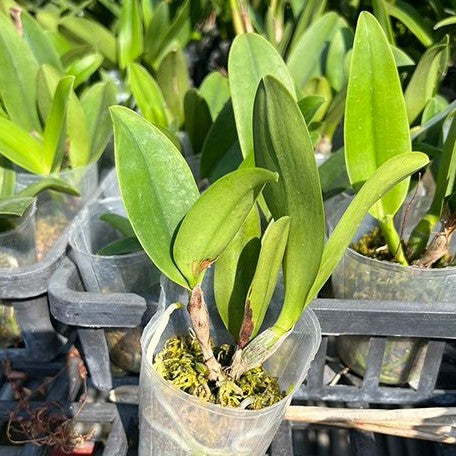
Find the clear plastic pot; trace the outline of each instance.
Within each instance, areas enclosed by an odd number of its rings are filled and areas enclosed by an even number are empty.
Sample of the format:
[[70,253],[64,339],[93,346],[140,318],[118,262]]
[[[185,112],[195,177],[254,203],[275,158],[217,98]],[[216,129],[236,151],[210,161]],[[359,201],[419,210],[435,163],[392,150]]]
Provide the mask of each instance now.
[[16,268],[34,263],[36,261],[35,240],[35,219],[36,207],[34,202],[26,211],[22,216],[12,220],[14,227],[8,231],[0,232],[0,268]]
[[[38,196],[37,202],[36,225],[36,240],[37,260],[42,259],[45,254],[83,206],[94,194],[97,188],[98,182],[98,174],[97,163],[93,163],[87,166],[68,170],[52,175],[74,186],[79,192],[81,196],[73,196],[49,190],[42,193]],[[38,182],[48,176],[44,176],[21,172],[16,172],[16,191],[20,191],[30,185]]]
[[[141,342],[144,354],[141,368],[140,387],[140,437],[139,456],[180,455],[263,455],[270,444],[295,391],[303,381],[321,341],[320,325],[312,311],[306,311],[279,350],[264,364],[269,373],[278,377],[281,388],[290,392],[284,399],[272,406],[257,411],[228,408],[206,403],[176,388],[164,380],[152,366],[153,354],[160,350],[167,339],[176,335],[187,334],[190,323],[187,312],[184,308],[175,311],[171,316],[162,335],[164,319],[163,311],[157,313],[144,330]],[[233,343],[232,338],[221,322],[215,307],[210,274],[208,274],[203,287],[212,323],[211,334],[216,344]],[[189,297],[186,291],[168,281],[164,281],[160,304],[168,305],[176,301],[185,303]],[[273,299],[272,308],[265,320],[265,327],[274,323],[283,294],[278,288]]]
[[[365,257],[349,247],[332,276],[333,293],[336,298],[371,300],[374,306],[376,300],[383,300],[417,302],[453,302],[456,291],[456,267],[425,269],[412,266],[407,267],[397,264]],[[385,351],[380,379],[382,383],[393,384],[412,383],[419,373],[425,345],[419,338],[388,338]],[[362,376],[366,366],[369,338],[360,336],[346,336],[338,338],[338,352],[345,364]],[[329,201],[326,209],[329,232],[333,229],[351,199],[350,195],[342,194]],[[355,242],[377,225],[376,220],[367,215],[353,241]],[[413,224],[404,231],[411,232]],[[417,213],[410,216],[417,221]]]
[[[115,240],[120,238],[120,234],[112,227],[100,219],[101,215],[108,212],[126,216],[125,210],[121,198],[108,198],[93,203],[84,208],[75,220],[74,228],[70,234],[69,243],[73,252],[73,257],[78,267],[82,280],[87,291],[104,293],[111,292],[134,292],[150,300],[158,301],[160,273],[143,250],[125,255],[104,256],[95,254],[102,247]],[[143,328],[134,328],[126,330],[105,330],[112,360],[115,364],[123,369],[133,372],[139,372],[140,364],[140,339]]]

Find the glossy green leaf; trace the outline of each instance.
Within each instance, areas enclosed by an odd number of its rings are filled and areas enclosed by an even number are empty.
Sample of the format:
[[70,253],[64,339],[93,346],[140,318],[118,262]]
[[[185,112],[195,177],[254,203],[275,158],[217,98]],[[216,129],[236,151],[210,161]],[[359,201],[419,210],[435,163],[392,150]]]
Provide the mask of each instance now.
[[65,74],[75,76],[74,89],[80,85],[88,80],[97,70],[102,64],[104,59],[102,55],[98,53],[91,53],[79,59],[73,61],[66,69]]
[[60,179],[53,177],[46,177],[41,179],[37,182],[28,186],[17,194],[18,196],[27,197],[33,197],[46,190],[53,190],[62,193],[64,193],[75,196],[79,196],[79,193],[77,189],[68,183]]
[[75,39],[79,42],[90,44],[94,49],[102,54],[110,61],[114,63],[117,61],[117,57],[116,40],[113,34],[106,28],[100,24],[92,20],[73,16],[66,16],[60,20],[59,27],[62,31],[70,35],[71,38]]
[[256,204],[247,217],[240,229],[217,260],[214,269],[214,296],[219,314],[225,326],[236,341],[238,338],[244,313],[245,302],[250,285],[254,275],[261,246],[261,218]]
[[[358,21],[355,38],[345,111],[345,156],[348,175],[351,183],[357,189],[374,173],[379,166],[395,155],[411,151],[410,135],[405,104],[395,62],[389,45],[382,29],[374,17],[366,12],[362,12]],[[389,193],[383,197],[369,212],[379,220],[386,214],[394,215],[403,203],[408,190],[409,180],[405,179]]]
[[354,36],[352,31],[347,26],[339,27],[332,39],[328,49],[328,53],[326,61],[326,76],[334,90],[339,91],[346,85],[347,77],[344,64],[348,51],[352,48]]
[[331,41],[340,27],[341,19],[336,12],[327,13],[312,25],[301,37],[299,41],[291,51],[287,60],[288,69],[298,88],[302,88],[311,77],[321,76],[324,68],[323,57]]
[[411,233],[408,244],[408,249],[411,260],[418,259],[425,250],[434,226],[438,223],[442,216],[444,206],[445,198],[453,193],[456,174],[456,117],[453,117],[441,154],[441,158],[438,169],[435,189],[432,202],[428,210]]
[[224,176],[208,188],[200,197],[185,216],[178,230],[173,247],[173,253],[174,259],[179,269],[186,278],[191,288],[202,281],[206,270],[220,255],[238,232],[255,203],[256,199],[266,183],[277,181],[278,175],[268,170],[257,168],[248,168],[238,170]]
[[312,145],[303,116],[292,96],[281,83],[271,76],[266,76],[260,84],[255,100],[253,125],[254,129],[255,159],[257,165],[278,172],[280,176],[278,184],[266,187],[263,193],[270,211],[275,220],[288,215],[291,219],[287,249],[285,254],[284,267],[285,295],[283,309],[280,315],[278,325],[289,330],[300,316],[306,296],[317,274],[323,249],[325,227],[322,198],[317,166]]
[[325,115],[332,102],[332,91],[329,82],[326,78],[322,77],[315,77],[317,78],[312,78],[307,82],[302,91],[304,96],[312,96],[316,95],[321,97],[325,99],[326,103],[322,105],[319,109],[314,115],[313,122],[321,122]]
[[319,110],[327,101],[323,96],[317,95],[309,95],[300,100],[298,103],[299,108],[302,114],[307,125],[314,120],[314,117]]
[[12,164],[9,160],[4,157],[0,155],[0,199],[14,194],[15,187],[16,183],[16,175]]
[[27,209],[36,199],[32,197],[24,197],[15,195],[0,199],[0,216],[13,216],[18,217],[23,215]]
[[66,135],[67,114],[70,95],[73,87],[74,77],[68,76],[61,79],[58,84],[55,91],[49,115],[46,121],[43,140],[44,154],[44,164],[46,171],[46,175],[59,170],[63,159]]
[[116,86],[110,81],[96,83],[85,90],[80,100],[82,108],[85,114],[86,124],[88,129],[88,133],[90,146],[90,162],[94,162],[98,160],[105,149],[112,135],[112,126],[110,120],[108,108],[116,103]]
[[183,124],[184,120],[184,99],[186,92],[190,89],[190,84],[187,66],[184,53],[179,49],[167,54],[161,63],[156,76],[158,84],[161,88],[168,107],[174,117],[178,122],[179,126]]
[[443,96],[439,95],[435,95],[427,102],[422,115],[421,120],[421,124],[424,124],[430,120],[439,113],[443,111],[447,107],[449,103]]
[[429,160],[425,154],[418,152],[408,152],[391,158],[380,166],[363,185],[343,215],[329,239],[325,247],[318,275],[306,300],[306,305],[312,301],[326,282],[341,259],[356,233],[367,212],[375,203],[380,198],[402,181],[428,164]]
[[35,131],[40,132],[41,128],[36,107],[36,78],[38,66],[30,50],[25,41],[17,32],[11,22],[7,17],[0,13],[0,91],[0,97],[7,112],[11,120],[24,129],[29,132]]
[[158,63],[159,64],[158,58],[163,50],[162,45],[164,38],[169,28],[170,21],[169,14],[169,5],[165,2],[160,2],[155,10],[151,21],[146,31],[144,46],[144,52],[147,59],[153,66],[155,70]]
[[134,236],[120,239],[112,242],[100,249],[97,253],[97,255],[105,256],[124,255],[137,252],[142,250],[142,247],[135,235]]
[[390,44],[395,45],[395,39],[394,34],[392,28],[391,21],[388,12],[387,2],[384,0],[372,0],[373,13],[381,26]]
[[397,67],[406,66],[411,66],[415,65],[415,63],[413,59],[406,53],[401,49],[397,47],[393,46],[391,46],[391,47],[393,54]]
[[424,46],[428,47],[433,44],[433,40],[430,28],[426,22],[424,17],[410,4],[400,0],[397,0],[393,3],[385,2],[385,6],[387,7],[389,15],[397,19],[405,25],[416,37]]
[[208,133],[202,149],[201,166],[201,178],[208,178],[210,182],[214,182],[224,175],[237,169],[242,161],[242,155],[237,135],[236,127],[232,105],[230,100],[225,106],[216,119]]
[[59,55],[53,43],[49,37],[37,22],[37,21],[30,16],[26,11],[22,11],[21,15],[23,30],[23,35],[35,58],[38,64],[50,64],[60,71],[64,71],[63,70]]
[[270,43],[260,36],[255,34],[245,34],[235,38],[230,51],[228,63],[229,82],[235,119],[239,140],[244,158],[253,152],[253,138],[252,125],[254,97],[259,83],[264,76],[271,74],[281,81],[290,92],[294,95],[294,83],[281,57]]
[[346,172],[344,150],[342,148],[330,154],[329,158],[322,164],[318,168],[322,192],[324,200],[336,195],[350,188],[350,183]]
[[159,85],[147,70],[139,64],[135,63],[131,63],[128,68],[128,84],[136,103],[144,117],[152,123],[166,128],[169,126],[169,122],[166,103],[162,92]]
[[447,51],[448,45],[448,37],[446,37],[443,43],[436,44],[425,51],[418,63],[404,94],[409,122],[411,125],[416,120],[423,110],[428,101],[434,96],[437,90],[439,82],[442,76],[440,69],[441,59]]
[[209,107],[212,119],[215,120],[223,108],[230,98],[230,91],[228,79],[219,72],[214,71],[209,74],[202,82],[199,89],[200,94],[206,101]]
[[[163,28],[163,34],[157,48],[158,52],[153,57],[152,63],[155,68],[159,65],[161,65],[161,61],[169,52],[177,47],[183,49],[189,40],[192,32],[190,18],[190,0],[185,0],[179,9],[175,14],[169,26]],[[153,26],[151,22],[150,28]]]
[[144,28],[148,28],[147,27],[150,23],[153,17],[154,13],[154,1],[152,0],[141,0],[141,8],[143,20]]
[[290,217],[285,216],[275,221],[271,221],[262,238],[261,243],[261,249],[256,269],[246,298],[244,319],[241,328],[239,338],[239,346],[244,347],[254,337],[257,335],[262,324],[275,289],[279,273],[287,244],[290,225]]
[[116,165],[121,192],[128,216],[137,237],[146,252],[158,268],[173,281],[188,288],[186,280],[174,263],[171,253],[171,245],[177,228],[182,219],[198,198],[199,193],[190,169],[182,155],[166,136],[155,127],[133,111],[123,107],[110,107],[114,128]]
[[456,24],[456,16],[452,16],[445,18],[436,23],[433,28],[436,30],[443,27]]
[[17,165],[32,173],[40,174],[45,173],[44,163],[43,162],[44,150],[41,142],[33,137],[25,130],[15,123],[3,117],[0,117],[0,153]]
[[199,154],[201,150],[206,137],[212,125],[212,120],[210,111],[206,101],[197,90],[192,88],[186,94],[184,99],[185,129],[192,145],[193,154]]
[[121,69],[126,68],[129,64],[137,59],[143,52],[143,26],[141,16],[140,8],[137,0],[124,0],[122,3],[122,11],[120,21],[118,39],[118,45],[119,65]]
[[130,222],[127,218],[118,214],[108,212],[100,215],[100,220],[104,221],[117,230],[125,237],[131,237],[135,236],[134,231]]

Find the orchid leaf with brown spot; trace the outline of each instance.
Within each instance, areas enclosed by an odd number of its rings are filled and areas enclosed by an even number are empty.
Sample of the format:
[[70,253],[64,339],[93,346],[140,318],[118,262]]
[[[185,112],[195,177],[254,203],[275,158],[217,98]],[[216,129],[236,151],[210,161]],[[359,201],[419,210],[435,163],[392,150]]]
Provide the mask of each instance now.
[[175,263],[192,288],[201,282],[207,267],[219,257],[234,237],[241,227],[266,183],[277,182],[278,177],[277,173],[259,168],[248,168],[235,171],[224,176],[213,184],[200,197],[185,216],[177,232],[173,247],[173,255]]
[[241,348],[245,347],[250,340],[255,337],[259,330],[263,321],[276,286],[278,276],[287,244],[290,225],[290,217],[285,216],[275,221],[271,221],[263,236],[261,243],[261,248],[254,276],[249,289],[245,305],[245,312],[243,321],[239,335],[238,343]]

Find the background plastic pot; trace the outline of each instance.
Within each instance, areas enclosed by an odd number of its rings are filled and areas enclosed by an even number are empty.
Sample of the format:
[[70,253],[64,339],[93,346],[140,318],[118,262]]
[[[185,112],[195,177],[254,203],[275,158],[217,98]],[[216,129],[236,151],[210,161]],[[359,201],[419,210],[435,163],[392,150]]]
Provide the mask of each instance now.
[[[36,250],[38,261],[42,258],[50,248],[54,242],[63,232],[69,223],[84,205],[93,197],[98,185],[98,174],[97,163],[93,163],[83,167],[67,170],[54,175],[57,177],[74,186],[79,192],[81,196],[75,196],[64,194],[49,190],[42,193],[38,196],[37,202],[36,225]],[[21,172],[16,172],[16,191],[19,191],[39,181],[46,176],[43,176]]]
[[[279,426],[284,413],[291,400],[293,394],[303,381],[319,346],[321,339],[320,326],[312,311],[305,312],[290,336],[285,341],[276,354],[266,362],[265,366],[272,375],[277,376],[282,389],[290,392],[283,400],[272,406],[258,411],[227,408],[212,404],[203,403],[197,398],[187,394],[169,384],[156,372],[151,363],[153,354],[162,348],[165,341],[172,336],[187,334],[190,323],[187,312],[185,308],[174,311],[162,335],[163,311],[157,313],[144,330],[141,342],[144,354],[141,367],[140,388],[140,456],[161,455],[261,455],[265,453]],[[234,342],[218,316],[215,306],[211,284],[212,280],[208,272],[203,286],[206,296],[212,323],[211,334],[216,344]],[[186,302],[188,297],[187,291],[164,280],[160,303],[168,305],[173,302]],[[270,325],[275,319],[283,294],[278,289],[273,299],[273,311],[267,315],[265,325]]]
[[[454,302],[456,290],[456,267],[425,269],[412,266],[404,267],[398,264],[368,258],[349,248],[332,276],[332,281],[334,297],[345,299],[364,299],[371,300],[374,307],[376,300],[402,301],[422,303]],[[414,383],[414,379],[418,376],[425,350],[425,344],[418,338],[388,338],[384,355],[380,381],[387,384]],[[357,336],[344,336],[338,338],[338,352],[343,362],[358,374],[363,375],[366,367],[369,338]],[[326,211],[329,231],[333,229],[340,216],[352,198],[346,194],[341,194],[328,202]],[[363,222],[353,241],[357,241],[361,236],[371,230],[377,224],[374,218],[368,216]],[[404,230],[406,237],[420,216],[412,210],[408,223]],[[421,204],[420,212],[425,209]]]
[[0,233],[0,268],[15,268],[34,263],[36,261],[35,240],[35,220],[36,206],[34,202],[26,211],[22,216],[12,220],[13,226],[11,229]]
[[[108,198],[93,203],[84,208],[76,219],[74,228],[70,234],[69,242],[73,252],[72,255],[78,267],[82,280],[87,291],[104,293],[113,292],[133,292],[151,300],[158,300],[160,273],[143,250],[131,254],[107,256],[96,255],[100,248],[115,240],[120,238],[120,234],[112,227],[100,219],[101,215],[107,212],[125,216],[126,212],[120,198]],[[105,330],[106,337],[112,359],[116,365],[128,371],[139,372],[140,364],[140,339],[142,331],[141,327],[124,330]]]

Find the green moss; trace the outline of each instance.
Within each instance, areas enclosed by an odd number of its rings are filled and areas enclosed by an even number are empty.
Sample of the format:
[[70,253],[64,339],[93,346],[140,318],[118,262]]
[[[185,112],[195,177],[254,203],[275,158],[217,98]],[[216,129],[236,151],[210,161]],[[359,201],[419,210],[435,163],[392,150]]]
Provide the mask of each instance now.
[[351,247],[356,251],[362,255],[367,257],[374,258],[381,261],[387,261],[394,262],[394,258],[389,252],[385,239],[379,227],[375,227],[375,228],[363,236],[355,243],[353,243]]
[[[228,407],[239,407],[244,400],[248,405],[244,408],[257,410],[272,405],[282,399],[286,395],[280,389],[277,378],[270,376],[263,367],[254,368],[242,375],[238,381],[228,380],[219,385],[207,380],[207,371],[198,341],[193,336],[188,335],[183,337],[174,337],[167,340],[162,350],[156,354],[153,365],[159,374],[165,379],[181,390],[197,397],[204,401]],[[214,354],[222,366],[226,368],[230,365],[235,348],[227,343],[214,348]]]

